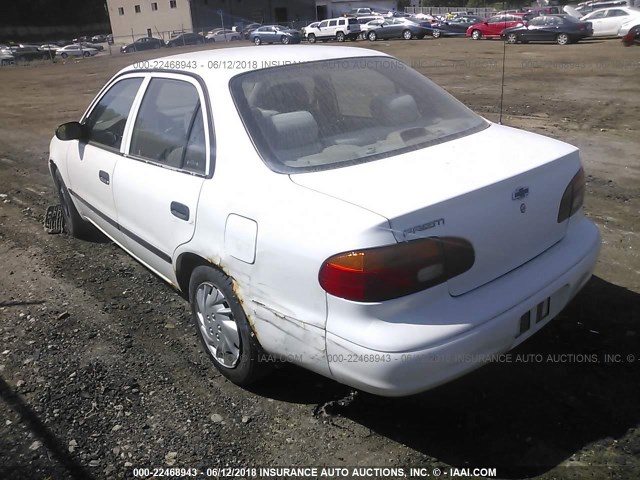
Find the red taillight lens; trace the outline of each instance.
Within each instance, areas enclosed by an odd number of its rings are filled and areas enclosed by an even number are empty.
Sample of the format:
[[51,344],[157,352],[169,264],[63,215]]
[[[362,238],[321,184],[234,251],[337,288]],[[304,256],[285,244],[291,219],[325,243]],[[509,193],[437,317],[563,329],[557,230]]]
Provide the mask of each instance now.
[[319,273],[319,282],[323,289],[332,295],[350,300],[366,302],[376,302],[396,298],[423,290],[441,283],[470,269],[475,261],[473,246],[465,239],[454,237],[435,237],[410,241],[386,246],[341,253],[328,258],[323,264]]
[[557,222],[560,223],[567,219],[579,210],[583,205],[585,190],[585,179],[583,167],[581,167],[566,188],[561,201],[557,218]]

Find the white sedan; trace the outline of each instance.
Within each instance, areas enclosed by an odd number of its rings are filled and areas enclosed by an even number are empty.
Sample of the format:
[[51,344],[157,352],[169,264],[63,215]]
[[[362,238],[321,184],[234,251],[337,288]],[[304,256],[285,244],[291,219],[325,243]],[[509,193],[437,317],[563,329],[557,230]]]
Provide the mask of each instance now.
[[220,30],[209,32],[205,37],[206,41],[211,42],[224,42],[241,40],[241,36],[239,32],[234,31],[230,30],[226,30],[220,29]]
[[[239,385],[247,385],[265,373],[274,361],[287,360],[346,384],[380,395],[397,396],[417,393],[458,377],[530,338],[561,311],[590,278],[601,246],[598,229],[582,213],[585,184],[578,148],[559,141],[486,121],[406,64],[377,51],[345,47],[275,47],[263,50],[255,47],[196,52],[161,59],[165,69],[126,68],[110,79],[79,121],[61,124],[50,144],[49,167],[62,202],[67,232],[82,237],[92,224],[190,300],[195,325],[207,353],[222,374]],[[238,69],[209,68],[227,62]]]
[[87,57],[94,56],[98,53],[97,49],[85,47],[79,44],[72,44],[59,48],[55,51],[57,55],[63,58],[74,57]]
[[594,37],[603,36],[617,36],[621,26],[626,23],[635,19],[640,21],[640,9],[632,7],[613,7],[594,11],[581,18],[582,21],[590,22],[592,25]]

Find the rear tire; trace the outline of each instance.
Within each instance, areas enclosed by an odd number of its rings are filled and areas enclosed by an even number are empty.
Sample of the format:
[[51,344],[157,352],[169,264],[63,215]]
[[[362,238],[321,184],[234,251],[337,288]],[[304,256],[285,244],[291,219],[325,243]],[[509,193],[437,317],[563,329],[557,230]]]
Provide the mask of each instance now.
[[441,36],[441,32],[438,30],[434,30],[432,34],[433,38],[439,38]]
[[413,35],[411,31],[410,30],[406,30],[404,31],[403,31],[402,35],[405,40],[411,40],[413,37]]
[[195,267],[192,273],[189,285],[189,297],[194,322],[205,351],[211,359],[215,367],[228,379],[239,386],[249,385],[266,373],[268,363],[255,335],[248,322],[240,302],[235,293],[231,279],[220,271],[210,266]]
[[82,219],[75,206],[58,170],[56,170],[53,176],[54,181],[59,198],[62,207],[64,219],[64,231],[71,236],[77,238],[85,238],[91,233],[93,233],[93,228],[89,223]]
[[367,36],[370,42],[371,41],[376,41],[377,37],[377,35],[374,31],[370,31]]
[[258,37],[254,37],[253,42],[256,46],[257,46],[261,45],[262,42],[260,38]]
[[339,32],[336,34],[336,38],[338,42],[344,42],[345,40],[345,36],[343,32]]
[[281,38],[281,43],[285,45],[289,44],[290,42],[290,38],[285,35],[284,34]]

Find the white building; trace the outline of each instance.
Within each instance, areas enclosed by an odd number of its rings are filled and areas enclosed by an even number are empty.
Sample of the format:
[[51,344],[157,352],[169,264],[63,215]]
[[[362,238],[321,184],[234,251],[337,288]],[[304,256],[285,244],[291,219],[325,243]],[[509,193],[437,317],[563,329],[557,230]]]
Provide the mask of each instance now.
[[247,24],[252,22],[269,23],[282,23],[300,20],[315,20],[315,0],[106,0],[113,35],[116,42],[125,41],[144,36],[166,37],[170,31],[204,31],[220,26],[224,22],[225,27],[240,24]]

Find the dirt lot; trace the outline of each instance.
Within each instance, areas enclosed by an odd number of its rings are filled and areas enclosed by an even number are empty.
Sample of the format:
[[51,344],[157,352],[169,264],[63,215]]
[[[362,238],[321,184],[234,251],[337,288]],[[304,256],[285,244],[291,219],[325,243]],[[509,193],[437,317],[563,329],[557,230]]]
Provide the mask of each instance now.
[[[56,202],[46,164],[49,139],[58,123],[78,119],[98,90],[121,66],[165,53],[105,56],[79,61],[0,69],[0,421],[0,479],[131,478],[134,467],[304,466],[404,466],[441,468],[443,478],[453,477],[457,469],[496,468],[499,478],[640,479],[640,351],[638,322],[640,318],[640,164],[640,48],[623,48],[616,39],[568,45],[510,45],[506,47],[503,123],[563,139],[581,147],[588,179],[586,212],[600,226],[604,243],[595,276],[570,306],[542,332],[512,353],[513,361],[492,364],[448,385],[411,398],[390,400],[360,394],[346,404],[328,403],[349,395],[349,388],[288,365],[251,391],[239,389],[219,375],[202,352],[183,299],[108,241],[76,241],[62,235],[47,235],[41,226],[46,206]],[[503,43],[460,39],[431,40],[357,43],[394,54],[430,77],[486,118],[499,120]]]

